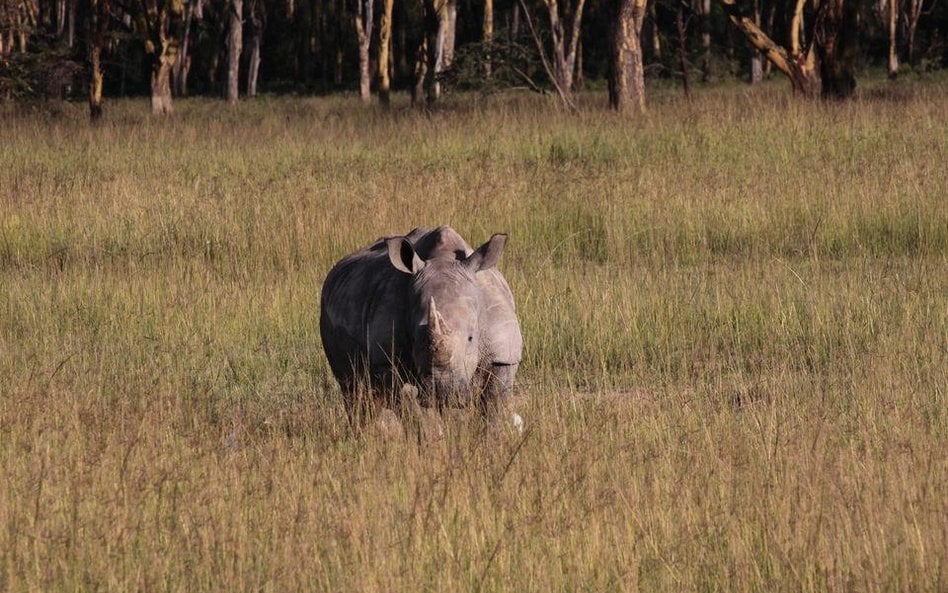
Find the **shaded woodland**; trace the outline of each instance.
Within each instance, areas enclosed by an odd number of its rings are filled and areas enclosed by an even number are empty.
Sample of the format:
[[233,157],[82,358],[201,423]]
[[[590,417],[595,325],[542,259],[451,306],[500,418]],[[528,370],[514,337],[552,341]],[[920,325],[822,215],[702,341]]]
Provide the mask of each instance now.
[[491,90],[514,87],[555,94],[568,107],[573,107],[573,91],[605,81],[613,109],[633,114],[645,108],[645,78],[677,79],[687,95],[694,84],[732,76],[753,83],[771,76],[785,76],[795,94],[843,100],[853,93],[859,71],[883,66],[894,79],[904,70],[922,71],[943,68],[948,60],[948,2],[941,0],[654,0],[23,0],[0,0],[0,98],[58,97],[88,100],[92,119],[101,117],[104,97],[148,96],[155,114],[172,113],[175,98],[193,95],[218,96],[231,103],[259,93],[327,93],[356,90],[364,101],[389,105],[391,91],[410,92],[413,104],[427,108],[449,89]]

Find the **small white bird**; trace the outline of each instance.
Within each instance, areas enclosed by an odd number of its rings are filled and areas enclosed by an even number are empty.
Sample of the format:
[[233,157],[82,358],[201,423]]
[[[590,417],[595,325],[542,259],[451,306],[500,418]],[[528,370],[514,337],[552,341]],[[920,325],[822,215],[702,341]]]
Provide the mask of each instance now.
[[511,423],[520,435],[523,433],[523,427],[524,423],[522,418],[519,414],[515,413],[511,413],[510,418]]

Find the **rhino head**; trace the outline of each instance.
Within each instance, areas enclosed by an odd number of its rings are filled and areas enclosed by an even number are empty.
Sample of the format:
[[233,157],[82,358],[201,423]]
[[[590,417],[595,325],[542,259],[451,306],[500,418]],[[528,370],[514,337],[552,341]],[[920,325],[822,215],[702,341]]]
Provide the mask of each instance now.
[[424,398],[442,405],[466,405],[472,397],[472,382],[481,357],[482,348],[483,298],[481,288],[476,277],[477,273],[494,267],[502,254],[507,238],[506,234],[494,234],[491,239],[469,255],[461,251],[439,254],[425,261],[421,258],[410,241],[403,237],[387,239],[389,260],[396,269],[411,276],[407,298],[407,318],[410,324],[413,362]]

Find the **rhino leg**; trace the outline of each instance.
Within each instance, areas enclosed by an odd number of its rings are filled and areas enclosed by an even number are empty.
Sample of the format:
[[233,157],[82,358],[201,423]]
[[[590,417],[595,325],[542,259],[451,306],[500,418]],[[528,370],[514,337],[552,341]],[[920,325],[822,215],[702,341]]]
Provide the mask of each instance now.
[[522,432],[523,421],[521,417],[510,409],[510,401],[515,378],[519,364],[495,364],[490,366],[479,408],[485,419],[498,424],[508,424],[518,432]]
[[406,428],[406,432],[413,432],[420,443],[428,442],[441,439],[444,435],[444,427],[439,409],[426,406],[420,401],[421,394],[417,386],[405,382],[399,391],[399,398],[398,407],[402,421]]
[[367,384],[357,381],[347,381],[346,384],[342,384],[343,400],[350,425],[354,430],[359,431],[375,418],[382,407],[372,390]]

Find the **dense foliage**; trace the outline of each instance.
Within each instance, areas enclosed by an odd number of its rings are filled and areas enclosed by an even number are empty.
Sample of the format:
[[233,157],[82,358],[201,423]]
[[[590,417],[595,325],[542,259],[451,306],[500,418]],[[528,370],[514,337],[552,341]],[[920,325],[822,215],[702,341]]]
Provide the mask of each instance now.
[[[356,89],[359,84],[359,41],[355,24],[357,15],[373,7],[376,25],[368,30],[373,81],[376,75],[383,0],[321,0],[240,0],[243,37],[239,92],[247,93],[253,40],[258,37],[259,90],[272,93],[322,93]],[[235,0],[113,0],[105,3],[109,19],[103,56],[104,92],[107,96],[141,95],[149,92],[149,65],[155,53],[159,28],[179,47],[172,76],[174,94],[223,95],[226,83],[228,26]],[[0,97],[37,96],[86,96],[91,16],[101,0],[0,0]],[[642,33],[646,77],[682,78],[684,62],[693,81],[726,78],[752,79],[753,48],[729,19],[720,0],[693,0],[689,3],[670,0],[649,0]],[[493,7],[493,42],[484,43],[484,1],[456,0],[455,65],[441,74],[449,85],[490,88],[507,85],[545,88],[550,85],[528,25],[533,24],[544,41],[551,39],[550,5],[542,1],[498,0]],[[896,0],[895,27],[890,32],[888,1],[849,0],[857,15],[856,68],[886,65],[892,35],[899,63],[920,71],[944,67],[948,54],[945,33],[948,22],[948,3],[935,0]],[[569,28],[577,12],[582,16],[576,84],[603,79],[607,76],[612,3],[604,0],[559,3],[563,29]],[[404,90],[413,86],[425,24],[423,0],[394,1],[391,40],[392,88]],[[796,2],[789,0],[742,0],[735,6],[780,45],[788,46]],[[808,3],[805,15],[819,25],[819,2]],[[479,66],[487,60],[500,65],[492,71]],[[812,34],[804,24],[803,41]],[[770,73],[763,59],[762,75]]]

